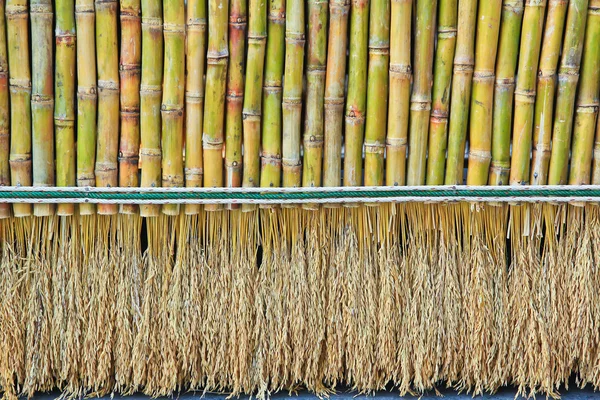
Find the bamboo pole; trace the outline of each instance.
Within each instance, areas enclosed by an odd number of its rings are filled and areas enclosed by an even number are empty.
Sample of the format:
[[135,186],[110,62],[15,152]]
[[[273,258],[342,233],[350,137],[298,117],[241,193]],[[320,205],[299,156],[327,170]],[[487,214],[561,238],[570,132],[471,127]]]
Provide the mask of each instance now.
[[[6,0],[7,38],[9,73],[10,99],[10,155],[9,160],[11,175],[11,185],[16,186],[31,186],[32,182],[31,139],[31,76],[29,56],[28,0]],[[13,213],[15,217],[22,217],[31,215],[32,206],[28,204],[13,204]]]
[[[492,157],[489,180],[489,185],[505,185],[509,183],[510,167],[510,150],[512,127],[512,121],[513,99],[515,87],[515,74],[518,61],[521,26],[524,11],[523,0],[505,0],[503,5],[498,54],[496,64],[496,79],[494,91],[494,98],[492,132]],[[531,2],[527,2],[528,7]]]
[[484,185],[488,183],[488,176],[491,157],[491,144],[494,84],[495,78],[495,65],[499,32],[499,28],[502,6],[501,0],[480,1],[478,12],[477,34],[475,56],[475,66],[471,102],[469,149],[467,179],[467,185]]
[[[10,167],[9,158],[10,160],[10,98],[8,72],[8,64],[7,41],[6,30],[5,7],[5,2],[0,0],[0,186],[8,186],[11,184]],[[0,203],[0,219],[11,217],[11,205],[6,203]]]
[[593,154],[592,173],[591,184],[596,185],[600,185],[600,117],[597,116],[597,124],[594,143]]
[[600,0],[590,0],[588,7],[588,12],[584,45],[583,49],[580,85],[577,96],[577,103],[573,134],[572,158],[569,181],[569,185],[585,185],[590,184],[591,178],[592,157],[596,125],[598,116],[600,82]]
[[[203,187],[203,166],[202,135],[204,111],[204,81],[206,49],[206,33],[207,21],[205,0],[187,0],[187,11],[186,67],[187,71],[186,79],[185,130],[185,179],[186,187]],[[200,214],[201,205],[193,205],[187,204],[184,211],[188,215]]]
[[[32,88],[31,101],[32,137],[33,186],[55,186],[54,146],[54,93],[53,42],[53,31],[52,27],[53,13],[51,0],[32,0],[30,10],[32,50]],[[55,204],[35,204],[33,208],[34,216],[47,216],[55,213]]]
[[[265,68],[265,58],[267,38],[267,2],[260,0],[249,0],[250,15],[248,37],[248,49],[243,110],[243,141],[244,145],[243,166],[243,187],[258,187],[260,183],[260,149],[262,114],[262,98]],[[244,206],[243,209],[248,210],[254,209],[254,207]]]
[[[120,52],[120,106],[121,132],[119,150],[119,187],[139,187],[139,182],[138,174],[139,166],[140,136],[140,95],[141,73],[141,5],[140,0],[120,0],[121,43]],[[121,214],[132,214],[137,213],[138,209],[137,205],[121,205]]]
[[388,128],[386,140],[386,184],[390,186],[404,186],[406,179],[406,166],[410,101],[411,67],[411,40],[412,0],[393,0],[391,4],[390,29],[390,64],[389,79]]
[[[230,0],[229,27],[229,45],[230,61],[228,65],[226,105],[225,142],[225,187],[242,187],[242,147],[243,123],[244,75],[247,17],[247,7],[246,0]],[[227,209],[238,208],[238,206],[228,205]]]
[[449,109],[452,72],[452,61],[455,51],[457,28],[457,0],[440,0],[438,14],[437,43],[434,67],[433,84],[432,109],[429,125],[429,142],[426,184],[431,185],[441,185],[444,181],[444,176],[447,144]]
[[[56,0],[56,51],[55,89],[54,87],[55,97],[54,119],[56,148],[56,185],[71,187],[76,185],[75,152],[75,105],[76,99],[75,76],[76,64],[75,60],[76,52],[75,7],[74,0]],[[57,209],[57,215],[73,215],[75,208],[74,204],[58,204]]]
[[[95,175],[97,187],[118,187],[118,167],[117,162],[119,142],[119,69],[117,31],[117,11],[118,5],[116,0],[96,0],[95,4],[96,18],[96,48],[98,83],[98,110]],[[118,213],[118,206],[113,204],[101,204],[96,207],[99,215],[111,215]]]
[[286,0],[285,55],[285,64],[282,109],[283,113],[282,126],[282,153],[283,187],[301,187],[301,179],[302,165],[300,155],[300,143],[302,127],[301,121],[302,107],[302,97],[305,31],[304,5],[303,0]]
[[435,32],[435,21],[437,0],[417,0],[416,9],[415,30],[420,33],[415,37],[414,68],[414,78],[411,99],[409,149],[407,172],[407,185],[424,185],[426,177],[426,156],[428,140],[429,122],[431,107],[431,89],[433,62],[433,56]]
[[[162,121],[160,112],[162,95],[163,60],[162,0],[142,0],[141,6],[142,16],[142,46],[140,101],[140,139],[142,148],[140,149],[141,173],[141,187],[156,187],[161,186],[161,162],[162,156],[161,143]],[[141,205],[139,214],[144,217],[157,217],[160,213],[160,205]],[[191,42],[195,36],[191,29],[188,40]],[[192,0],[188,4],[188,8],[196,3]],[[191,109],[188,114],[192,113]]]
[[530,183],[536,185],[545,185],[547,181],[550,156],[555,94],[556,90],[556,71],[560,54],[567,8],[568,0],[549,0],[539,66],[536,95],[534,122],[533,147],[530,178]]
[[558,87],[556,101],[556,114],[554,120],[552,139],[552,145],[549,168],[548,185],[567,184],[569,156],[576,90],[579,79],[579,72],[583,46],[588,6],[588,0],[572,0],[569,4],[566,25],[566,29],[558,78]]
[[[338,47],[343,46],[343,58],[336,53],[338,65],[329,64],[328,54],[328,29],[327,25],[328,9],[328,0],[308,0],[307,66],[306,71],[306,105],[303,140],[304,156],[302,179],[302,186],[312,187],[341,185],[341,114],[339,117],[340,125],[335,133],[325,131],[327,114],[331,107],[329,100],[330,95],[326,72],[329,72],[329,65],[332,69],[342,70],[345,77],[346,37],[336,37],[340,42],[334,45]],[[332,1],[331,24],[338,23],[339,17],[335,12],[340,8],[339,2]],[[338,108],[339,112],[343,106],[343,77],[342,78],[342,103]],[[324,137],[332,138],[324,147]],[[303,207],[312,209],[317,207],[309,204]],[[332,52],[336,50],[329,47]],[[329,44],[332,45],[330,38]]]
[[345,186],[360,186],[362,182],[363,169],[362,164],[363,143],[365,123],[367,87],[365,83],[367,79],[368,33],[369,21],[369,0],[352,0],[351,6],[348,69],[348,88],[346,101],[345,122],[344,130],[345,134],[344,175],[343,181]]
[[[81,187],[90,186],[95,186],[95,173],[94,169],[96,149],[97,116],[97,83],[95,46],[95,19],[94,0],[76,0],[77,65],[77,155],[76,159],[77,167],[77,185]],[[95,214],[96,208],[94,204],[79,204],[79,215],[88,215]]]
[[[223,187],[223,158],[224,120],[227,66],[229,54],[228,49],[228,2],[224,0],[209,1],[208,12],[208,19],[210,26],[208,38],[207,68],[206,77],[206,93],[203,126],[203,139],[204,187]],[[222,208],[214,205],[204,207],[208,211],[213,211]]]
[[[162,187],[182,187],[184,183],[183,156],[183,140],[185,80],[185,5],[184,0],[164,0],[163,5],[164,58],[163,93],[161,110],[162,124],[162,135],[161,144],[163,157],[162,162]],[[162,207],[162,212],[167,215],[179,215],[180,206],[176,204],[169,204]]]
[[364,186],[382,186],[384,181],[384,155],[387,124],[389,73],[390,25],[390,1],[372,1],[370,10],[368,71],[367,76],[367,102],[365,136]]
[[471,90],[475,59],[474,49],[475,33],[477,22],[477,0],[459,0],[457,41],[454,59],[450,108],[451,112],[449,122],[448,147],[445,176],[445,185],[463,184],[465,150],[469,119]]
[[266,51],[262,110],[263,108],[263,117],[261,141],[262,148],[261,161],[261,187],[280,187],[281,181],[282,110],[281,106],[282,94],[282,80],[284,63],[285,45],[284,37],[286,8],[284,0],[275,0],[270,2],[270,7],[268,15],[267,46]]
[[536,87],[536,81],[543,26],[543,17],[545,12],[546,0],[531,0],[526,3],[524,18],[519,61],[515,94],[513,150],[511,163],[510,180],[511,185],[529,184],[530,170],[530,158],[535,107]]

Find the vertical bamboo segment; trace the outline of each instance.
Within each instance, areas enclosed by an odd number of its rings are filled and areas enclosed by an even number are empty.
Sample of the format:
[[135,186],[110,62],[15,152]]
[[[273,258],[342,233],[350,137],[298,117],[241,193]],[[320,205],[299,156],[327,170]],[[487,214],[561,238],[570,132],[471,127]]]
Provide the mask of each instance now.
[[[140,95],[140,133],[141,147],[140,151],[141,163],[141,187],[157,187],[161,185],[161,161],[162,157],[161,142],[162,121],[160,112],[162,95],[163,60],[162,0],[142,0],[141,6],[142,12],[142,55]],[[160,205],[141,205],[140,210],[140,215],[146,217],[158,216],[160,212]],[[194,31],[190,31],[189,38],[190,43],[195,38]],[[187,6],[191,7],[196,2],[190,1]]]
[[[53,46],[53,31],[52,27],[53,13],[51,0],[32,0],[30,9],[32,49],[32,90],[31,101],[33,182],[33,186],[54,186],[55,182],[54,155],[54,79],[53,56],[52,52]],[[35,204],[33,210],[35,216],[46,216],[54,213],[56,207],[52,204]]]
[[[118,187],[118,168],[117,163],[119,139],[119,58],[117,36],[117,11],[118,5],[116,0],[96,0],[96,49],[98,80],[98,108],[96,162],[95,166],[96,186],[101,187]],[[111,215],[118,213],[118,206],[113,204],[100,204],[97,208],[98,213],[102,215]]]
[[513,147],[510,176],[510,184],[515,185],[528,184],[530,173],[530,158],[535,107],[536,87],[536,81],[540,51],[544,14],[547,0],[527,0],[525,9],[519,61],[515,97],[514,126]]
[[285,65],[282,107],[283,111],[282,130],[282,153],[283,187],[301,187],[301,177],[302,165],[300,157],[300,143],[302,127],[301,121],[302,107],[302,96],[305,32],[304,5],[303,0],[286,0],[286,4],[285,51]]
[[[9,161],[10,155],[10,109],[8,77],[8,65],[7,42],[6,31],[5,8],[5,2],[0,0],[0,186],[8,186],[11,184],[10,179],[10,165]],[[11,208],[10,204],[4,203],[0,203],[0,219],[7,218],[11,216]]]
[[597,117],[597,125],[596,129],[594,146],[593,151],[592,176],[591,180],[591,184],[596,185],[600,185],[600,117]]
[[590,0],[588,10],[581,74],[581,83],[578,91],[573,136],[572,157],[569,181],[569,185],[585,185],[590,184],[591,176],[592,156],[595,136],[594,134],[598,115],[600,83],[600,35],[600,0]]
[[386,185],[391,186],[404,186],[406,178],[406,163],[409,119],[410,101],[411,66],[411,22],[412,0],[393,0],[391,4],[390,65],[389,78],[388,129],[386,141]]
[[554,107],[554,99],[556,90],[556,71],[561,49],[568,0],[549,0],[539,66],[536,96],[534,123],[533,146],[530,179],[530,183],[536,185],[545,185],[547,181],[550,157]]
[[[8,56],[9,66],[10,104],[10,151],[9,162],[11,174],[11,186],[32,186],[31,135],[31,77],[29,57],[28,0],[7,0],[6,7]],[[14,217],[30,216],[32,208],[30,204],[14,204],[13,209]]]
[[[225,161],[226,178],[225,187],[240,187],[242,183],[242,120],[244,92],[244,73],[246,38],[247,12],[246,0],[231,0],[230,4],[229,27],[229,45],[230,61],[228,65],[226,106]],[[229,204],[228,208],[233,207]]]
[[[138,168],[140,141],[140,102],[141,56],[141,7],[140,0],[120,0],[121,37],[120,58],[120,72],[121,134],[119,148],[119,187],[139,187]],[[125,214],[137,213],[137,205],[121,205],[121,212]]]
[[[520,33],[523,14],[523,0],[505,0],[503,6],[498,53],[496,64],[496,79],[494,91],[494,98],[492,132],[492,157],[489,181],[489,185],[505,185],[509,182],[510,166],[510,147],[511,141],[513,100],[515,85],[515,73],[519,52]],[[528,7],[531,2],[527,1]]]
[[[204,109],[204,82],[206,47],[206,0],[187,0],[187,33],[186,66],[187,70],[186,85],[185,160],[185,179],[186,187],[203,187],[203,169],[202,136]],[[184,212],[189,215],[199,214],[201,205],[193,205],[187,204]]]
[[263,111],[262,138],[261,173],[261,187],[279,187],[281,183],[281,156],[282,110],[281,106],[282,94],[282,79],[283,73],[285,44],[284,37],[286,8],[284,0],[272,0],[268,15],[268,28],[262,105]]
[[558,87],[552,141],[552,147],[549,168],[548,185],[567,184],[569,156],[576,90],[579,79],[579,72],[583,46],[588,6],[588,0],[572,0],[569,4],[561,62],[558,78]]
[[367,103],[365,137],[364,186],[382,186],[384,181],[384,156],[387,125],[389,70],[390,28],[390,1],[375,1],[371,3],[369,33],[369,55],[367,83]]
[[475,56],[475,67],[471,99],[470,134],[470,146],[468,160],[467,185],[484,185],[488,183],[488,176],[491,157],[491,144],[494,84],[496,55],[498,43],[499,28],[502,6],[502,0],[480,1],[478,12],[477,34]]
[[[204,168],[204,187],[223,187],[223,159],[224,119],[226,88],[226,80],[228,60],[228,0],[214,0],[209,2],[208,10],[210,27],[208,38],[207,69],[206,78],[206,100],[204,112],[203,130]],[[207,206],[205,210],[210,211],[218,210],[220,206]]]
[[[75,78],[76,33],[75,26],[75,7],[74,0],[56,0],[56,7],[56,55],[55,86],[54,90],[55,94],[54,122],[55,128],[56,154],[56,186],[75,186],[76,182],[75,157],[75,103],[76,99]],[[72,215],[75,208],[73,204],[58,204],[57,209],[57,215]]]
[[[77,185],[81,187],[90,186],[95,186],[95,170],[94,172],[96,150],[97,112],[97,82],[95,48],[95,21],[94,0],[76,0],[77,60],[77,161]],[[92,204],[79,204],[80,215],[87,215],[94,214],[96,207]]]
[[369,21],[369,0],[352,0],[351,6],[348,71],[348,91],[346,105],[344,133],[345,131],[344,178],[344,186],[361,186],[363,172],[362,165],[363,141],[365,125],[367,87],[366,83],[367,79],[368,33]]
[[415,30],[420,33],[415,37],[414,70],[414,79],[411,98],[409,150],[407,173],[407,185],[424,185],[426,177],[426,157],[431,106],[431,89],[433,62],[433,55],[435,32],[435,21],[437,0],[416,0],[416,23]]
[[452,72],[452,61],[455,51],[457,27],[457,0],[439,0],[437,39],[437,45],[434,66],[432,108],[429,125],[429,143],[426,184],[431,185],[441,185],[444,181],[444,175],[447,144],[449,109]]
[[[161,145],[163,154],[162,165],[162,187],[182,187],[184,183],[183,152],[183,140],[185,80],[185,5],[184,0],[164,0],[163,4],[164,32],[164,69],[163,92],[161,111],[162,123],[162,134]],[[163,213],[169,215],[178,215],[180,207],[176,203],[162,206]]]
[[[325,124],[327,114],[331,107],[329,87],[326,88],[328,67],[328,43],[327,32],[328,0],[308,0],[308,9],[307,65],[306,78],[307,82],[306,91],[306,108],[303,139],[304,157],[302,180],[302,185],[310,187],[321,186],[341,186],[341,114],[339,116],[339,125],[336,132],[327,132]],[[343,46],[343,58],[336,53],[338,65],[332,66],[338,74],[341,68],[342,77],[341,96],[336,95],[336,99],[341,97],[341,105],[338,100],[337,108],[341,113],[343,105],[343,81],[345,73],[346,37],[338,36],[335,46],[339,47]],[[338,15],[333,14],[334,9],[339,10],[341,6],[334,1],[331,5],[332,9],[332,24],[339,20]],[[330,137],[333,141],[325,144],[325,157],[323,161],[324,137]],[[336,151],[335,155],[329,151]],[[331,52],[336,51],[330,47]],[[309,204],[306,208],[312,208]]]
[[[260,183],[260,150],[262,111],[262,94],[267,36],[267,2],[260,0],[250,0],[250,15],[248,37],[248,51],[246,69],[246,77],[243,110],[243,141],[244,145],[243,166],[243,187],[258,187]],[[244,207],[248,210],[253,207]]]
[[446,164],[445,179],[445,185],[463,184],[466,139],[468,130],[471,90],[475,58],[474,51],[475,31],[477,23],[477,0],[459,0],[458,15],[458,25],[456,51],[454,59],[450,109],[451,109],[448,138],[448,152]]

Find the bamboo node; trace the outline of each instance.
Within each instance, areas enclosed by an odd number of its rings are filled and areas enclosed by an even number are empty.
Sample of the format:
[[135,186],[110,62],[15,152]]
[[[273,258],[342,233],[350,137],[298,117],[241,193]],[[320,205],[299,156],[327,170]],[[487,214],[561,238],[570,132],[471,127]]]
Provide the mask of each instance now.
[[577,113],[588,114],[596,114],[598,111],[598,105],[597,103],[595,104],[582,104],[578,105],[576,111]]
[[9,80],[9,84],[11,87],[11,89],[23,89],[30,90],[31,86],[31,81],[28,79],[20,79],[10,78]]
[[162,23],[162,18],[158,17],[149,17],[143,16],[141,20],[142,22],[142,27],[146,27],[150,28],[154,27],[163,29],[162,28],[163,22]]
[[497,78],[495,81],[496,86],[507,86],[509,87],[514,86],[515,82],[515,81],[514,77],[510,77],[506,78]]
[[161,93],[162,91],[162,85],[155,85],[141,84],[140,87],[140,93],[143,94],[152,94]]
[[68,31],[64,31],[64,32],[57,33],[55,39],[55,44],[58,45],[65,45],[68,47],[74,47],[76,42],[76,34],[73,32]]
[[166,23],[163,23],[163,30],[165,34],[184,34],[185,32],[185,25],[183,24],[171,23],[164,22]]
[[515,102],[527,103],[530,104],[535,102],[536,92],[535,90],[521,90],[517,89],[514,94],[515,94]]
[[469,152],[469,159],[472,159],[486,162],[491,160],[492,156],[490,151],[480,150],[471,149]]
[[460,63],[455,60],[454,65],[454,72],[457,73],[465,73],[465,72],[469,74],[473,73],[474,69],[474,64],[472,63],[468,63],[460,62]]
[[[525,6],[528,7],[545,7],[546,5],[546,1],[548,0],[526,0],[525,2]],[[519,7],[520,10],[522,10],[522,7]]]
[[27,18],[28,14],[28,10],[27,5],[23,5],[7,4],[5,8],[5,10],[6,18],[11,19],[23,18]]
[[100,92],[105,91],[119,91],[119,84],[116,82],[112,80],[98,80],[97,83],[97,87],[99,88]]
[[162,152],[160,148],[148,148],[142,147],[140,150],[140,156],[143,163],[145,159],[149,161],[154,158],[161,158],[162,154]]
[[422,101],[421,99],[417,99],[413,98],[415,97],[414,95],[411,101],[410,110],[413,111],[427,111],[431,110],[431,102],[429,101]]

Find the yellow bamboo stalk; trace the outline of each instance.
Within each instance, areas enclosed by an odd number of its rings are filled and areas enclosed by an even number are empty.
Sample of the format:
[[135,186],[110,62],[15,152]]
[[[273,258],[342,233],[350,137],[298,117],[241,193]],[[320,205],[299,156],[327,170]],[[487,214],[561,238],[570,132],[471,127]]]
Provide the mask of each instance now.
[[[10,110],[8,70],[7,40],[6,33],[5,2],[0,0],[0,186],[10,186],[10,165],[9,161],[10,157]],[[0,203],[0,219],[11,217],[11,204]]]
[[[56,39],[55,100],[54,119],[56,147],[56,186],[75,186],[76,182],[75,157],[75,105],[76,57],[75,0],[56,0]],[[57,209],[57,215],[73,215],[75,208],[73,204],[58,204]]]
[[389,75],[388,128],[386,140],[386,185],[391,186],[404,186],[406,179],[406,165],[410,104],[411,64],[411,40],[412,0],[393,0],[391,4],[390,39],[390,68]]
[[484,185],[488,183],[489,168],[491,160],[491,144],[493,105],[493,96],[495,76],[495,68],[502,4],[501,0],[480,1],[478,13],[477,33],[475,55],[475,67],[471,99],[469,148],[467,181],[467,185]]
[[[32,182],[31,139],[31,77],[29,57],[28,0],[8,0],[6,4],[7,32],[7,38],[9,69],[10,101],[10,155],[11,185],[16,186],[31,186]],[[12,209],[15,217],[31,216],[32,206],[28,204],[15,204]]]
[[[139,187],[138,168],[140,145],[140,90],[141,68],[141,5],[140,0],[120,0],[121,39],[120,56],[120,87],[121,131],[119,149],[119,187]],[[137,213],[138,209],[137,205],[121,205],[120,211],[124,214],[132,214]]]
[[300,156],[300,143],[302,127],[301,121],[302,107],[302,91],[304,56],[305,32],[304,5],[302,0],[287,0],[286,3],[285,60],[283,94],[282,153],[283,187],[301,187],[301,180],[302,164]]
[[[117,14],[118,4],[116,0],[96,0],[95,4],[96,20],[96,48],[98,83],[98,112],[95,174],[97,187],[118,187],[118,181],[119,114],[119,58],[117,34]],[[101,204],[96,208],[99,215],[110,215],[118,213],[118,206],[113,204]]]
[[[164,35],[164,65],[163,94],[161,111],[162,123],[162,187],[182,187],[184,183],[183,150],[184,120],[185,72],[185,5],[183,0],[164,0],[163,7],[164,23],[163,27]],[[162,213],[169,215],[178,215],[180,208],[178,204],[170,204],[162,206]]]
[[[204,174],[204,187],[223,187],[223,155],[225,100],[227,67],[229,55],[228,48],[228,17],[229,13],[228,0],[214,0],[209,2],[208,13],[209,25],[206,83],[206,93],[203,124]],[[204,207],[208,211],[214,211],[222,208],[215,205]]]
[[[185,181],[186,187],[203,187],[203,169],[202,136],[204,109],[204,82],[206,47],[206,29],[207,25],[206,14],[206,2],[202,0],[187,0],[187,22],[186,63],[187,73],[186,77],[185,134]],[[199,213],[201,208],[199,205],[185,205],[185,211],[186,215],[194,215]]]

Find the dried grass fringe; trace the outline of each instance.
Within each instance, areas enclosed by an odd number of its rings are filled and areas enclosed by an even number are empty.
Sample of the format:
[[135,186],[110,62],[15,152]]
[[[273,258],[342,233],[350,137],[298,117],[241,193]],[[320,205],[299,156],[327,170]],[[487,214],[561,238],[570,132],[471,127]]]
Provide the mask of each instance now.
[[504,385],[515,385],[521,395],[545,394],[556,398],[574,373],[578,385],[600,386],[600,208],[595,205],[500,205],[458,203],[450,204],[388,204],[376,206],[302,208],[264,208],[247,212],[236,210],[143,219],[136,215],[31,217],[0,220],[0,387],[7,400],[57,388],[68,398],[138,392],[158,397],[188,390],[251,394],[264,398],[277,391],[306,389],[325,396],[346,385],[364,393],[393,388],[403,394],[418,394],[445,386],[475,394],[492,393]]

